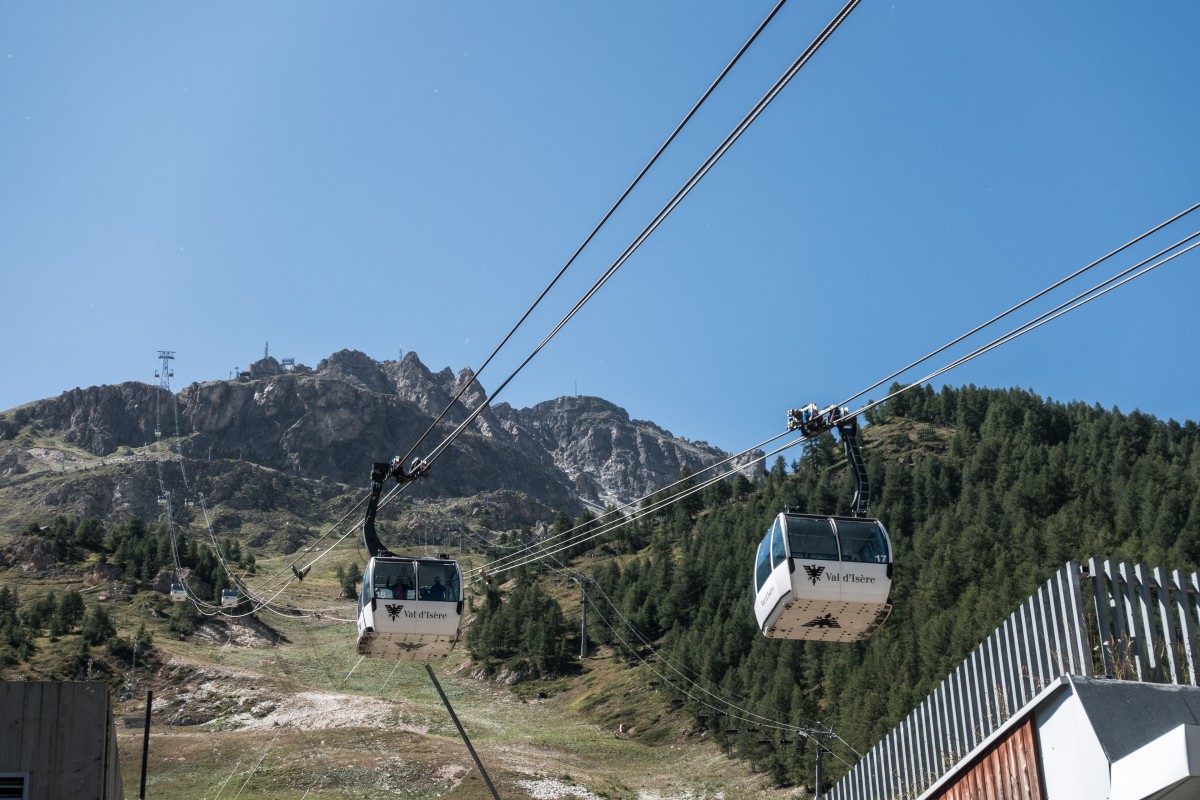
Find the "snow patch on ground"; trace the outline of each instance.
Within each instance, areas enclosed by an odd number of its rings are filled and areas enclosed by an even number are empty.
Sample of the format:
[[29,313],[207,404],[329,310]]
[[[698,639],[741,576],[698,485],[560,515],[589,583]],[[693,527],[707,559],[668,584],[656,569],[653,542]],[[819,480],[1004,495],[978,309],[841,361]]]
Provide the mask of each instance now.
[[565,783],[559,780],[547,779],[521,781],[517,784],[528,793],[535,800],[560,800],[564,798],[578,798],[582,800],[602,800],[599,796],[582,787]]
[[254,730],[278,727],[291,727],[305,729],[373,727],[424,734],[428,733],[428,727],[409,724],[397,719],[397,708],[383,699],[313,691],[308,691],[257,704],[248,711],[229,715],[220,719],[221,724],[244,730]]

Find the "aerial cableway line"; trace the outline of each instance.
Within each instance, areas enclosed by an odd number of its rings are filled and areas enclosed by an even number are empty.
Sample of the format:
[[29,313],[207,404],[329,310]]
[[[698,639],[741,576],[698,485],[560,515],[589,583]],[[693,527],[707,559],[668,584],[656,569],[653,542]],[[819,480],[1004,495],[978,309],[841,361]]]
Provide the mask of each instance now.
[[[850,0],[746,115],[718,147],[693,174],[626,249],[537,346],[479,406],[424,458],[414,460],[414,465],[420,464],[428,469],[480,415],[508,385],[542,350],[635,252],[750,126],[857,6],[861,0]],[[405,484],[400,484],[380,502],[380,506],[386,505],[396,494],[403,491]],[[467,388],[468,384],[463,387],[438,419],[442,419]],[[748,41],[720,77],[724,76],[749,45]],[[404,456],[397,458],[401,464],[415,452],[415,446]],[[523,323],[534,307],[531,307],[516,325]],[[534,303],[535,307],[549,289],[549,285]],[[761,30],[766,20],[750,39],[751,43]],[[649,164],[635,180],[634,185],[644,174]],[[678,132],[678,128],[667,141],[668,145]],[[588,243],[594,235],[594,230],[584,243]],[[516,328],[500,344],[506,343]],[[779,6],[767,17],[768,22]],[[611,216],[611,209],[601,224]],[[578,255],[578,250],[567,265]],[[551,285],[562,275],[562,270]],[[499,351],[499,346],[488,361]],[[295,570],[299,576],[304,571]],[[619,202],[628,194],[628,189]],[[472,381],[479,375],[475,372]]]

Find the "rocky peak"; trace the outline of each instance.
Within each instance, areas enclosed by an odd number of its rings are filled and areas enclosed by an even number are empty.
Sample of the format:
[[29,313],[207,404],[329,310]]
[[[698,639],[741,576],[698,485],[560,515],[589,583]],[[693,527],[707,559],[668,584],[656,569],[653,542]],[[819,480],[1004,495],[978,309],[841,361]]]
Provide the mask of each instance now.
[[[585,501],[596,505],[621,504],[646,496],[676,481],[684,465],[694,474],[728,457],[727,453],[704,443],[678,438],[653,423],[631,419],[624,409],[601,397],[559,397],[527,409],[515,410],[507,406],[497,406],[494,410],[514,439],[535,443],[550,453],[556,465],[571,478],[574,488]],[[761,466],[746,467],[750,477],[761,475]]]
[[[382,367],[392,384],[397,395],[411,402],[427,414],[436,415],[446,408],[452,396],[453,372],[447,367],[435,375],[422,363],[415,352],[410,351],[401,360],[388,362]],[[465,416],[459,414],[459,421]]]
[[360,351],[352,350],[342,350],[321,361],[316,368],[316,374],[324,377],[339,379],[363,389],[384,394],[395,394],[395,387],[379,363]]
[[[415,455],[425,455],[488,397],[471,370],[431,372],[412,351],[398,361],[379,363],[360,352],[345,349],[320,362],[316,371],[280,371],[274,359],[237,380],[196,383],[175,394],[156,386],[135,383],[79,389],[0,413],[0,461],[16,472],[35,449],[57,438],[105,460],[122,448],[140,448],[155,440],[155,427],[161,424],[163,436],[182,436],[181,451],[210,462],[222,460],[274,471],[296,480],[365,485],[372,462],[387,460],[418,444],[461,387],[468,387],[453,410],[422,443]],[[550,509],[578,512],[582,505],[625,504],[673,483],[684,465],[695,473],[729,455],[707,444],[678,438],[651,422],[631,419],[624,409],[599,397],[560,397],[520,411],[502,403],[485,410],[435,464],[436,479],[412,484],[413,497],[452,498],[505,490],[524,493]],[[156,496],[150,488],[146,501],[153,509]]]

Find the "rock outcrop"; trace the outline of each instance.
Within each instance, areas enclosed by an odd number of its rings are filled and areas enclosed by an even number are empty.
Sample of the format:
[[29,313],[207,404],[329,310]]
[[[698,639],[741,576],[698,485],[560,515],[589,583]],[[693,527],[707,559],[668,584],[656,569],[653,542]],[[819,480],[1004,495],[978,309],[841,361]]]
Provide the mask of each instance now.
[[[341,351],[320,362],[316,369],[284,370],[268,358],[235,379],[193,384],[174,394],[160,387],[134,383],[77,389],[0,414],[0,465],[5,467],[3,480],[19,480],[43,454],[28,443],[57,440],[111,463],[153,455],[157,433],[162,439],[158,457],[182,457],[202,466],[211,500],[232,508],[269,509],[294,501],[297,494],[328,499],[330,491],[297,489],[298,484],[366,486],[372,462],[385,461],[410,449],[418,456],[430,453],[488,397],[471,370],[431,372],[411,351],[400,360],[380,363],[357,351]],[[633,420],[619,406],[595,397],[564,397],[521,410],[500,404],[481,413],[438,459],[430,478],[411,485],[410,498],[448,499],[492,493],[488,506],[498,520],[525,522],[556,510],[578,513],[585,506],[627,503],[674,482],[684,466],[695,473],[729,456],[715,447],[678,438],[650,422]],[[85,501],[88,514],[153,513],[158,490],[145,471],[90,476],[84,469],[73,482],[49,487],[43,502],[49,510],[66,502],[68,495]],[[435,418],[457,397],[450,411],[433,429]],[[532,498],[533,504],[513,500],[514,492]]]

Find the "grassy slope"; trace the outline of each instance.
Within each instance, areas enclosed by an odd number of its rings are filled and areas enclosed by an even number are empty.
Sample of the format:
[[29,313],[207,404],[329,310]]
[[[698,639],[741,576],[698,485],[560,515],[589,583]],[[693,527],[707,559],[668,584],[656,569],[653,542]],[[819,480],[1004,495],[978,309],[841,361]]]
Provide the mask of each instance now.
[[[353,646],[354,627],[341,623],[272,617],[288,643],[277,647],[261,640],[249,646],[172,640],[160,636],[163,661],[150,681],[156,697],[151,739],[147,795],[183,800],[237,795],[278,798],[491,797],[421,664],[359,660]],[[458,648],[449,660],[433,667],[502,797],[592,797],[631,798],[780,796],[741,764],[724,759],[716,745],[689,733],[686,722],[674,716],[645,679],[602,654],[587,661],[582,677],[519,687],[520,693],[469,677],[464,648]],[[126,793],[137,797],[140,768],[141,731],[121,730],[118,735]],[[172,719],[217,715],[204,725],[167,726]],[[141,701],[129,704],[131,717],[145,713]]]
[[[126,796],[138,797],[143,732],[120,725],[121,717],[142,718],[146,689],[154,693],[146,795],[181,800],[242,797],[282,798],[491,797],[422,665],[359,659],[354,647],[354,625],[352,604],[338,599],[334,569],[357,558],[349,548],[340,549],[279,600],[323,610],[320,619],[259,613],[279,637],[265,637],[242,625],[215,620],[184,641],[169,632],[166,618],[151,611],[171,612],[167,599],[152,592],[103,602],[116,621],[119,636],[128,640],[143,623],[154,638],[155,654],[139,656],[138,683],[128,702],[116,701],[119,752]],[[508,687],[473,678],[464,646],[433,667],[502,797],[589,798],[741,798],[790,796],[722,754],[720,748],[675,713],[642,674],[600,652],[585,661],[582,673],[557,680]],[[77,634],[54,641],[39,639],[33,661],[8,669],[4,678],[42,680],[62,675],[60,666],[78,646]],[[36,581],[14,566],[0,575],[26,602],[47,588],[58,592],[83,586],[77,573]],[[118,699],[124,668],[101,647],[95,647],[95,677],[109,680]],[[287,558],[264,559],[256,583],[282,569]],[[84,592],[88,605],[99,602],[100,589]]]

